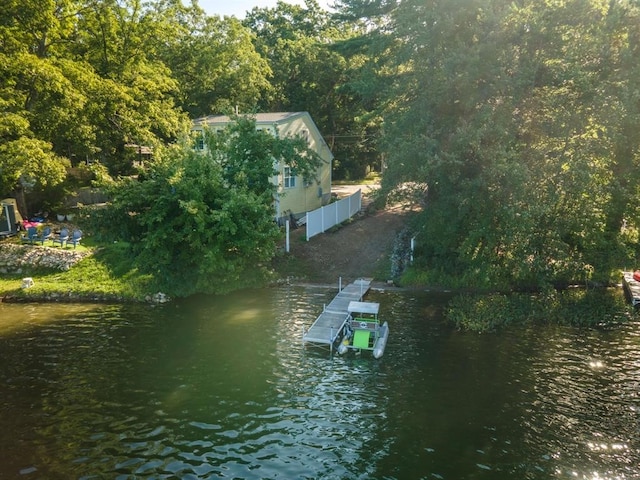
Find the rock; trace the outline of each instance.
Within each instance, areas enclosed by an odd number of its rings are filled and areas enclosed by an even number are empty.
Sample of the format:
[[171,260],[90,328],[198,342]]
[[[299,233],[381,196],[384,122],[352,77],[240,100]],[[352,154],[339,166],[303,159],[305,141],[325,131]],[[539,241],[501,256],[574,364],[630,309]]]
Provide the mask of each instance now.
[[20,245],[9,243],[0,244],[0,272],[7,273],[21,274],[25,267],[51,269],[63,271],[69,270],[74,264],[90,254],[88,251],[68,250],[47,247]]
[[153,303],[162,304],[167,302],[170,301],[169,297],[165,294],[161,292],[158,292],[152,296],[151,300]]

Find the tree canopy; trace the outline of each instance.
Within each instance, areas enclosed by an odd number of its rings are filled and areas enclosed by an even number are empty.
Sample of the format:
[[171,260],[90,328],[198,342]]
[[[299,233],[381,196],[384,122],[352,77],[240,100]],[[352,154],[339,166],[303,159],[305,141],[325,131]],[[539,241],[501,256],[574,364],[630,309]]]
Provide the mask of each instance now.
[[273,8],[254,8],[247,16],[243,23],[254,33],[254,43],[256,51],[269,62],[271,73],[270,81],[273,89],[257,104],[262,111],[308,111],[323,134],[334,155],[334,177],[339,179],[350,178],[363,178],[370,166],[379,165],[379,157],[373,140],[380,130],[375,117],[371,117],[361,96],[350,84],[350,78],[360,65],[361,59],[352,57],[349,62],[340,47],[343,41],[354,37],[364,26],[342,21],[321,9],[316,0],[306,0],[304,6],[289,4],[281,1]]
[[345,15],[368,17],[370,28],[366,35],[349,43],[352,47],[377,45],[358,79],[375,98],[376,109],[384,120],[384,137],[381,143],[388,167],[383,178],[384,192],[414,193],[414,200],[426,205],[415,227],[419,247],[419,267],[437,276],[439,271],[458,278],[462,284],[480,286],[541,286],[555,283],[590,279],[595,273],[600,280],[636,257],[637,239],[629,243],[630,235],[637,235],[639,137],[632,124],[637,123],[639,110],[638,65],[629,60],[638,54],[640,26],[637,3],[594,0],[508,2],[467,0],[440,2],[406,0],[365,2],[355,0],[339,2]]
[[[465,285],[538,287],[578,280],[607,280],[617,268],[633,265],[639,257],[640,114],[640,7],[636,1],[582,0],[482,0],[337,0],[334,14],[322,10],[315,0],[307,0],[303,6],[280,2],[273,8],[256,8],[242,21],[231,17],[207,16],[200,7],[177,0],[6,0],[0,8],[0,192],[5,195],[61,188],[70,166],[97,160],[115,177],[135,173],[126,146],[143,145],[157,149],[149,172],[168,178],[172,148],[189,131],[190,117],[218,113],[288,110],[310,112],[335,155],[334,178],[360,178],[372,164],[384,166],[382,193],[390,198],[400,195],[424,206],[412,229],[419,244],[414,267],[434,281],[453,278]],[[211,173],[225,183],[224,172],[235,171],[234,183],[257,186],[263,172],[252,176],[247,157],[229,155],[227,169]],[[130,180],[132,191],[142,186]]]
[[184,296],[196,293],[220,293],[258,280],[267,274],[268,263],[276,253],[276,243],[280,236],[273,205],[276,186],[271,181],[274,175],[274,158],[295,166],[302,172],[317,169],[318,159],[308,150],[303,138],[280,138],[264,131],[256,130],[255,119],[241,117],[223,131],[207,135],[207,148],[203,151],[195,150],[189,142],[159,151],[157,160],[139,178],[124,178],[111,187],[112,201],[108,208],[95,211],[91,216],[94,229],[108,241],[130,241],[133,260],[140,271],[151,274],[155,280],[158,288],[173,295]]

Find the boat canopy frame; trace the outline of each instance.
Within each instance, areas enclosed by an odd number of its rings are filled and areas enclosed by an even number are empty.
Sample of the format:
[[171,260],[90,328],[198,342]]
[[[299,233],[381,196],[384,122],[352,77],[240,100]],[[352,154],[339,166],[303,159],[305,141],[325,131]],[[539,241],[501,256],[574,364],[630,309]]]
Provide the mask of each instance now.
[[352,315],[352,317],[354,313],[357,313],[369,315],[373,315],[377,319],[379,311],[380,305],[379,303],[371,302],[351,301],[348,306],[348,313]]

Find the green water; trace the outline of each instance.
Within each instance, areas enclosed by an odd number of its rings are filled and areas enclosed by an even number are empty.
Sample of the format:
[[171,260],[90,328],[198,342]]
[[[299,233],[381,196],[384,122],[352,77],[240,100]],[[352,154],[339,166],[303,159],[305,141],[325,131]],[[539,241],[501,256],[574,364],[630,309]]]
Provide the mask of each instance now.
[[409,479],[640,479],[640,333],[640,323],[634,322],[609,330],[582,330],[552,327],[521,329],[490,335],[461,334],[442,325],[441,312],[446,296],[371,292],[368,299],[381,302],[381,318],[389,321],[391,332],[384,358],[375,361],[369,354],[330,357],[329,351],[301,345],[302,328],[309,326],[335,292],[319,288],[286,287],[198,299],[165,307],[85,305],[0,305],[0,478],[67,478]]

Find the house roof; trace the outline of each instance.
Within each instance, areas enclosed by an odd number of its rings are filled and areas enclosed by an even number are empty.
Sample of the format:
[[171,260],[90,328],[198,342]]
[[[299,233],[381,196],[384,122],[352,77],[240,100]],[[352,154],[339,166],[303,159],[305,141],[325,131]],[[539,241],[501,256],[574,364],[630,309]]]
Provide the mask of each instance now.
[[125,148],[135,150],[138,154],[143,155],[152,155],[153,153],[153,148],[148,146],[141,145],[135,144],[125,144]]
[[[272,112],[268,113],[260,113],[249,115],[256,119],[256,123],[282,123],[293,119],[299,116],[310,115],[306,112]],[[209,115],[211,116],[201,117],[194,120],[194,125],[209,124],[207,125],[218,124],[227,124],[233,121],[233,119],[226,115]]]
[[[310,129],[316,133],[314,135],[318,140],[327,150],[333,160],[333,156],[324,138],[309,113],[305,111],[297,112],[275,112],[247,114],[255,119],[257,125],[282,125],[301,117],[306,117]],[[212,115],[193,119],[193,126],[225,126],[234,121],[233,118],[227,115]]]

